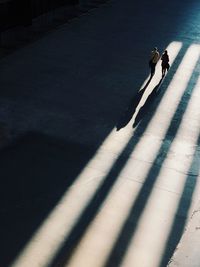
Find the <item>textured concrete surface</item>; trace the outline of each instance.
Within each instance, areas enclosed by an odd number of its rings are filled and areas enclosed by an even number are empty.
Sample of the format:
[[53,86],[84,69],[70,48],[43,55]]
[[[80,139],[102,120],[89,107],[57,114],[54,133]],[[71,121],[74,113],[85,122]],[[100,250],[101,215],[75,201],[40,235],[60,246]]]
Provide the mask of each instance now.
[[[200,99],[199,60],[200,50],[199,1],[182,1],[178,0],[165,2],[157,0],[151,1],[113,0],[100,8],[95,9],[24,48],[0,60],[0,111],[2,138],[2,148],[0,152],[1,187],[0,191],[1,203],[1,239],[0,246],[1,252],[0,266],[25,267],[67,266],[72,267],[166,267],[172,256],[171,263],[178,262],[174,253],[184,249],[187,233],[199,200],[199,142],[200,116],[199,105]],[[167,76],[161,79],[160,61],[157,67],[155,76],[149,81],[148,61],[150,50],[156,45],[162,52],[166,47],[169,51],[171,67]],[[178,266],[185,266],[180,262]]]
[[192,267],[198,267],[200,263],[199,247],[200,239],[200,206],[198,202],[189,222],[186,230],[179,244],[176,249],[175,253],[170,261],[169,266],[172,267],[178,266],[185,267],[189,266]]

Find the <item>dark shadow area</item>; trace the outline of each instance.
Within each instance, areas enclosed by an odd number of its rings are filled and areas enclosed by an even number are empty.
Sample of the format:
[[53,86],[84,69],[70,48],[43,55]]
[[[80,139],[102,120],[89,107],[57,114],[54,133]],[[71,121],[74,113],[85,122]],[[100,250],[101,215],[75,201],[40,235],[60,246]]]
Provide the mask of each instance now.
[[[146,129],[151,119],[156,111],[156,105],[154,110],[152,111],[151,116],[148,120],[144,120],[140,127],[136,128],[134,135],[130,140],[122,152],[117,160],[112,167],[101,186],[97,191],[92,199],[80,216],[80,218],[65,241],[62,248],[57,255],[52,263],[49,267],[61,267],[65,266],[70,259],[76,247],[98,212],[101,206],[105,201],[117,178],[127,161]],[[114,265],[121,262],[118,259],[121,254],[118,250],[121,246],[124,254],[126,247],[126,241],[129,241],[125,238],[121,244],[117,242],[117,245],[115,249],[111,258],[106,265],[106,267],[110,266],[117,267]],[[141,208],[137,208],[138,216],[140,212],[141,213],[146,201],[149,196],[142,193],[137,203]],[[177,69],[187,48],[185,45],[180,52],[172,67],[173,68]],[[152,177],[148,179],[144,187],[144,191],[148,190],[148,186],[153,184],[151,184]],[[125,226],[125,233],[130,237],[133,232]],[[157,101],[160,101],[165,92],[164,87],[162,90],[162,95]],[[114,256],[116,256],[116,261],[112,261]],[[173,75],[169,73],[171,81]],[[153,187],[149,187],[149,194],[152,188]],[[160,155],[164,152],[160,150]],[[122,231],[122,235],[124,239],[124,234]],[[168,84],[164,86],[167,88]],[[117,250],[117,256],[115,254]],[[156,172],[154,169],[152,171]]]
[[117,124],[116,128],[117,130],[118,131],[126,126],[132,118],[139,103],[145,91],[149,84],[152,79],[152,76],[151,76],[143,88],[137,92],[137,93],[131,100],[126,110]]
[[146,101],[142,107],[140,109],[135,119],[133,124],[133,128],[135,128],[149,111],[150,106],[151,106],[158,95],[159,93],[159,88],[163,80],[163,79],[162,77],[158,84],[154,87],[151,93],[148,97]]
[[[130,212],[120,234],[106,263],[103,267],[119,267],[128,248],[136,230],[141,216],[145,208],[154,185],[156,181],[162,167],[164,161],[170,149],[172,143],[175,138],[191,96],[195,85],[194,81],[197,82],[198,75],[193,73],[185,91],[182,97],[171,121],[171,123],[167,131],[166,135],[163,142],[157,154],[150,170],[141,189],[139,194],[130,210]],[[175,249],[177,242],[180,238],[183,230],[182,223],[185,224],[179,219],[179,227],[180,227],[178,232],[173,231],[173,234],[177,236],[170,239],[170,245]],[[165,253],[165,257],[164,261],[167,262],[170,260],[166,257],[170,254],[168,251]],[[183,201],[180,208],[188,210],[188,203],[185,208]],[[189,203],[191,200],[191,194],[188,199]],[[170,142],[167,140],[170,136]],[[161,266],[164,267],[164,265]]]
[[0,266],[8,266],[15,258],[31,237],[34,232],[40,225],[67,189],[74,181],[87,162],[93,156],[94,151],[83,145],[69,141],[68,143],[51,137],[32,132],[24,136],[14,144],[0,152],[0,164],[1,176],[0,199],[1,203],[0,214],[1,219],[0,226],[0,232],[1,240],[0,247],[1,253]]
[[188,172],[182,195],[180,199],[175,218],[167,241],[165,247],[164,253],[159,266],[162,267],[166,267],[176,248],[176,247],[180,240],[185,229],[187,217],[188,217],[188,213],[191,205],[193,194],[196,186],[197,178],[199,174],[200,168],[199,148],[200,140],[200,136],[199,136],[196,149],[194,153],[192,162]]

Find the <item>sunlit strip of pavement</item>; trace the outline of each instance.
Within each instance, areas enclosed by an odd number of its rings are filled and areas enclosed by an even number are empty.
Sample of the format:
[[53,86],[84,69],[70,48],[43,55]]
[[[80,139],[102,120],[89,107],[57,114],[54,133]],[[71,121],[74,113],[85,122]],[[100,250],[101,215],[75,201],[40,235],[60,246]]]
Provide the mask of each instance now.
[[[134,262],[134,266],[148,267],[151,266],[160,266],[159,264],[165,251],[165,246],[176,215],[181,217],[181,214],[177,214],[177,210],[180,203],[181,198],[187,198],[187,195],[183,196],[183,192],[190,167],[191,166],[196,149],[196,145],[200,134],[200,115],[198,111],[199,109],[200,93],[200,78],[197,83],[182,120],[176,136],[170,147],[169,155],[173,151],[177,156],[167,156],[162,165],[161,170],[157,179],[139,223],[136,233],[130,243],[126,256],[120,266],[131,266]],[[194,207],[190,205],[188,214],[191,214],[191,212]],[[190,201],[191,203],[196,194],[194,192]],[[174,170],[174,162],[176,165],[176,170]],[[187,140],[189,136],[191,139]]]
[[[182,62],[177,71],[167,91],[147,129],[148,134],[145,133],[137,145],[125,167],[119,175],[119,178],[115,184],[100,211],[91,224],[88,230],[82,239],[71,259],[66,265],[69,267],[86,267],[95,266],[97,267],[104,266],[106,260],[121,230],[123,224],[129,212],[131,207],[140,191],[143,183],[162,143],[162,138],[164,138],[173,116],[191,76],[191,75],[199,57],[199,46],[194,45],[189,48],[184,57]],[[162,123],[162,128],[156,141],[155,135],[150,134],[150,131],[159,129],[160,120]],[[164,106],[169,108],[170,104],[170,112],[157,115],[159,112],[164,110]],[[179,82],[180,77],[184,71],[186,65],[188,65],[187,72],[183,79]],[[121,266],[135,266],[140,267],[144,265],[135,265],[133,262]],[[177,195],[175,193],[175,202],[177,203],[178,199]],[[159,218],[161,223],[163,219],[161,215]],[[157,256],[157,262],[159,262],[159,256]],[[173,93],[175,89],[177,93]],[[169,200],[171,199],[167,193]],[[174,211],[170,213],[174,215]],[[154,253],[152,257],[156,257]],[[139,233],[143,236],[142,232]],[[186,166],[186,172],[188,167]],[[141,258],[139,254],[137,256]],[[161,201],[160,203],[165,203]],[[162,210],[162,205],[160,207]]]
[[[159,90],[159,88],[163,81],[163,77],[161,75],[162,71],[161,62],[162,62],[160,58],[156,66],[156,70],[155,74],[152,79],[151,79],[149,84],[145,90],[145,91],[135,111],[132,119],[131,122],[135,120],[142,106],[146,104],[145,103],[153,91]],[[177,55],[180,50],[182,46],[182,44],[183,43],[174,41],[175,42],[171,42],[166,49],[168,52],[170,56],[170,63],[172,66],[175,59],[175,55]],[[150,78],[150,74],[149,77],[145,80],[144,85],[142,88],[147,84]],[[161,51],[160,57],[162,56],[162,52]]]
[[[177,264],[182,267],[185,266],[195,267],[199,265],[200,260],[198,247],[199,249],[200,240],[198,231],[200,214],[199,204],[200,186],[200,151],[199,147],[200,141],[200,134],[195,148],[192,162],[188,171],[188,174],[185,183],[181,198],[180,198],[176,214],[183,214],[180,225],[180,217],[176,216],[171,227],[170,232],[165,245],[161,259],[159,267],[166,266],[168,263],[170,267],[175,263],[177,267]],[[176,247],[172,246],[172,242],[175,240]],[[177,260],[177,253],[179,256],[179,260]],[[181,256],[181,262],[180,259],[180,254]]]
[[[200,264],[200,253],[199,255],[200,239],[199,223],[200,221],[200,205],[199,196],[200,192],[199,191],[197,195],[198,197],[198,203],[195,203],[192,215],[191,215],[187,225],[184,230],[185,230],[180,242],[179,243],[173,256],[167,266],[170,267],[178,267],[176,266],[185,267],[198,267]],[[197,150],[198,162],[193,161],[195,166],[197,162],[199,164],[195,167],[199,170],[200,166],[199,162],[200,160],[200,155],[199,157],[200,151],[198,146]],[[196,189],[200,190],[200,181],[199,183],[200,178],[198,176],[197,178]]]
[[159,121],[159,127],[155,127],[154,123],[151,123],[148,128],[147,132],[155,133],[155,135],[163,137],[166,128],[165,126],[167,121],[172,118],[173,115],[180,100],[184,90],[190,78],[199,57],[199,45],[193,44],[188,49],[179,67],[176,72],[174,77],[166,91],[165,96],[161,101],[161,102],[154,117],[153,118],[154,121]]
[[[133,136],[132,126],[135,119],[140,109],[145,103],[149,96],[160,82],[161,80],[161,60],[158,61],[156,68],[156,72],[147,88],[146,88],[144,93],[140,101],[139,102],[137,107],[134,113],[132,118],[126,128],[118,132],[117,134],[113,135],[113,139],[112,142],[106,142],[106,146],[102,145],[101,149],[111,151],[115,153],[118,153],[117,147],[118,147],[119,142],[125,138],[128,138],[127,134],[130,135],[130,130],[126,130],[131,128],[131,132]],[[168,51],[170,55],[170,62],[171,66],[172,66],[178,54],[182,47],[182,43],[177,41],[172,41],[166,48]],[[140,90],[144,88],[148,81],[150,77],[151,76],[148,76],[141,87]],[[156,141],[155,138],[151,137],[155,140],[152,141]],[[168,90],[165,92],[168,93]]]
[[[69,189],[46,219],[39,229],[34,233],[32,238],[16,260],[11,266],[14,267],[31,267],[35,266],[42,267],[48,266],[56,253],[59,249],[75,223],[78,219],[82,211],[88,203],[104,179],[107,173],[117,159],[116,154],[111,157],[106,157],[106,155],[102,155],[101,146],[92,160],[89,162],[73,184]],[[119,153],[126,145],[131,135],[130,131],[126,139],[122,137],[118,145],[117,149]],[[115,130],[113,130],[102,145],[105,146],[111,142],[115,134]],[[103,172],[98,170],[99,161],[104,160],[104,168]]]

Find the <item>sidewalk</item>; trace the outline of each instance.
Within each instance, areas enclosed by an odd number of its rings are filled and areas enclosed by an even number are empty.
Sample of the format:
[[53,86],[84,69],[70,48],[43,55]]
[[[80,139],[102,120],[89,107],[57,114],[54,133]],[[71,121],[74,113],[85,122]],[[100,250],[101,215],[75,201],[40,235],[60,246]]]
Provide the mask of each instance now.
[[179,266],[184,267],[189,267],[187,266],[194,267],[198,267],[200,263],[199,247],[200,241],[200,206],[198,202],[198,207],[194,210],[183,237],[178,246],[168,266],[173,267]]
[[[0,60],[0,124],[4,130],[2,134],[3,140],[8,139],[0,152],[1,185],[0,194],[2,204],[0,210],[1,221],[0,266],[21,267],[140,267],[166,267],[172,256],[171,266],[183,266],[182,261],[188,238],[188,233],[192,232],[194,219],[199,212],[194,213],[199,202],[200,182],[199,176],[200,82],[199,78],[200,66],[200,30],[198,26],[200,5],[198,0],[186,1],[174,0],[164,4],[157,0],[151,1],[114,0],[77,18],[33,43]],[[162,80],[159,61],[154,78],[148,83],[149,70],[148,65],[149,53],[155,45],[162,51],[167,48],[169,52],[171,67],[166,77]],[[190,260],[187,266],[193,267],[193,256],[189,256]]]

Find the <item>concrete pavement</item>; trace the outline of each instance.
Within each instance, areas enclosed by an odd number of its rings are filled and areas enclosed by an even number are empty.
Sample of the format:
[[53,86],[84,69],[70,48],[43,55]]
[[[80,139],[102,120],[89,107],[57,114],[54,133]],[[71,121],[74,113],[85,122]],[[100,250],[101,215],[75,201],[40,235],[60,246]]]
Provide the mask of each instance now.
[[[199,200],[199,132],[200,120],[199,103],[200,91],[199,70],[200,40],[199,15],[200,5],[198,1],[171,1],[164,4],[159,0],[150,1],[113,0],[67,24],[34,43],[0,60],[0,112],[2,128],[8,137],[7,144],[0,152],[0,162],[2,186],[0,190],[1,200],[1,266],[24,267],[64,266],[73,267],[130,267],[163,267],[174,263],[182,267],[190,229]],[[150,51],[155,44],[162,52],[166,47],[169,51],[171,68],[166,77],[161,79],[160,61],[157,67],[155,77],[148,83],[148,59]],[[193,267],[193,259],[186,266]]]
[[200,262],[199,248],[200,232],[200,213],[199,203],[197,203],[195,208],[192,214],[188,224],[186,228],[186,230],[179,244],[178,245],[174,254],[170,261],[168,266],[173,267],[177,266],[188,267],[186,266],[194,267],[198,267]]

